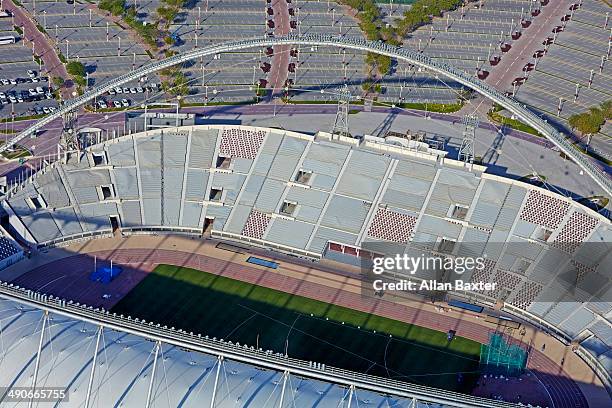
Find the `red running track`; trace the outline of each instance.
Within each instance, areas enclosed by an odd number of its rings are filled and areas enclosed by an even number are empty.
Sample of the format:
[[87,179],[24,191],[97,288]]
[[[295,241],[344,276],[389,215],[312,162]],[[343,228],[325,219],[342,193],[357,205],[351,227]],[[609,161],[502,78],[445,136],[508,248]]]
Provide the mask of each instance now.
[[[445,314],[428,311],[380,299],[365,298],[361,294],[287,276],[280,278],[277,273],[203,255],[171,250],[149,249],[116,249],[72,256],[44,265],[24,274],[11,283],[93,306],[109,309],[134,287],[158,264],[169,264],[197,269],[234,279],[346,307],[445,332],[450,329],[455,329],[458,335],[482,343],[487,343],[490,328]],[[576,383],[554,362],[538,350],[530,349],[528,367],[546,388],[555,408],[588,408],[587,401]],[[108,285],[91,282],[88,277],[93,268],[95,255],[100,264],[112,258],[114,264],[123,266],[123,273]],[[102,299],[102,294],[112,294],[111,299]]]

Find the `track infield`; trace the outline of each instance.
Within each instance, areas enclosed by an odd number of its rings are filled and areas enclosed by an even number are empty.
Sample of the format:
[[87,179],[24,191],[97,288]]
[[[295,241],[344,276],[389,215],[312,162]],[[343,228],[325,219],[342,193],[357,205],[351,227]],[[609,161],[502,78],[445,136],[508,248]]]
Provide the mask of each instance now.
[[285,353],[292,357],[365,373],[462,392],[470,392],[478,376],[480,344],[458,336],[449,343],[445,333],[275,290],[193,269],[160,264],[150,273],[111,310],[115,312],[137,317],[172,327],[278,352]]

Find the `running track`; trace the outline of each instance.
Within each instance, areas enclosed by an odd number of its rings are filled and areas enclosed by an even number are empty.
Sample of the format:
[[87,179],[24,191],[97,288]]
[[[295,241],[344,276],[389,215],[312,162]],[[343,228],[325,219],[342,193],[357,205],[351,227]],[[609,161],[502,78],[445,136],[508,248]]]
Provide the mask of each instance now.
[[[202,255],[172,250],[148,249],[116,249],[72,256],[38,267],[14,280],[14,284],[77,301],[96,307],[102,306],[109,310],[158,264],[170,264],[188,267],[310,298],[394,319],[445,332],[452,327],[458,335],[482,343],[487,342],[490,329],[470,321],[461,320],[445,314],[436,313],[379,299],[364,298],[357,292],[333,288],[325,285],[287,276],[280,277],[276,273]],[[587,408],[588,404],[576,383],[567,376],[558,365],[538,350],[531,349],[528,367],[547,389],[555,408]],[[99,261],[112,258],[114,263],[124,267],[123,274],[108,285],[94,284],[88,279],[89,271],[93,271],[94,255]],[[105,293],[114,294],[110,300],[100,298]],[[290,264],[284,263],[283,268],[291,270]],[[339,276],[337,281],[344,281],[346,277]]]

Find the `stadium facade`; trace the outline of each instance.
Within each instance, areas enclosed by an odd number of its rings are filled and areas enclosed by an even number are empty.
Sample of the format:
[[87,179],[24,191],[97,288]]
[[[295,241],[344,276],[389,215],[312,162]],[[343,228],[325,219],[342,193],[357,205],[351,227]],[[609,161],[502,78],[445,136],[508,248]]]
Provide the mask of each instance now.
[[[11,191],[2,203],[14,232],[34,247],[60,246],[79,240],[110,236],[119,228],[123,234],[172,233],[202,235],[242,242],[313,260],[324,258],[356,265],[371,243],[391,242],[401,249],[415,242],[424,250],[436,252],[443,246],[454,256],[487,255],[487,268],[466,280],[497,282],[497,291],[472,292],[469,301],[491,306],[501,303],[503,310],[545,329],[566,344],[572,344],[606,386],[610,386],[612,331],[612,285],[610,281],[612,232],[609,219],[563,196],[528,184],[484,173],[487,168],[445,158],[445,153],[413,141],[366,137],[357,140],[321,132],[314,136],[274,129],[239,126],[193,126],[153,130],[103,141],[82,151],[66,153]],[[236,374],[246,377],[245,394],[283,382],[282,374],[237,364]],[[167,353],[174,354],[176,370],[204,376],[217,360],[171,348]],[[58,336],[66,339],[66,345],[92,343],[96,329],[92,326],[80,333],[69,317],[62,325],[53,323]],[[116,347],[115,341],[126,334],[113,333],[111,342],[119,356],[122,347],[142,359],[151,356],[152,346],[140,338]],[[36,336],[26,336],[30,348],[19,353],[5,353],[4,358],[36,357]],[[136,371],[137,363],[128,375],[142,389],[139,398],[147,396],[145,374]],[[92,353],[76,354],[72,370],[82,372]],[[15,318],[41,321],[41,312],[25,308]],[[324,385],[339,397],[330,398],[334,407],[346,392],[340,386]],[[111,403],[121,403],[120,395],[99,393]],[[317,383],[308,398],[320,398],[322,385]],[[383,396],[362,397],[384,406]],[[23,373],[13,371],[12,381],[24,381]],[[176,386],[188,390],[196,377]],[[200,374],[189,368],[193,358]],[[6,311],[18,307],[10,301]]]

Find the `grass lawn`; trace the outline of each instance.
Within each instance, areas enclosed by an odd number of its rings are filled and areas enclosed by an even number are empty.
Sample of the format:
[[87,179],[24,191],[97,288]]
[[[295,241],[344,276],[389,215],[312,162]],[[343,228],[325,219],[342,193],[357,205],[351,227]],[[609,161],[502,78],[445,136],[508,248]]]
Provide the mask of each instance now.
[[[278,291],[196,270],[161,264],[115,306],[112,311],[137,317],[201,334],[281,352],[287,351],[290,357],[319,362],[334,366],[457,391],[469,392],[473,386],[479,367],[480,346],[477,342],[457,337],[449,343],[444,333]],[[464,373],[462,381],[458,382],[458,373]]]
[[[30,151],[25,148],[24,147],[19,145],[15,145],[14,150],[10,151],[9,150],[2,152],[1,156],[5,158],[10,160],[19,158],[23,158],[27,157],[31,155]],[[0,146],[1,146],[5,143],[4,141],[0,141]]]

